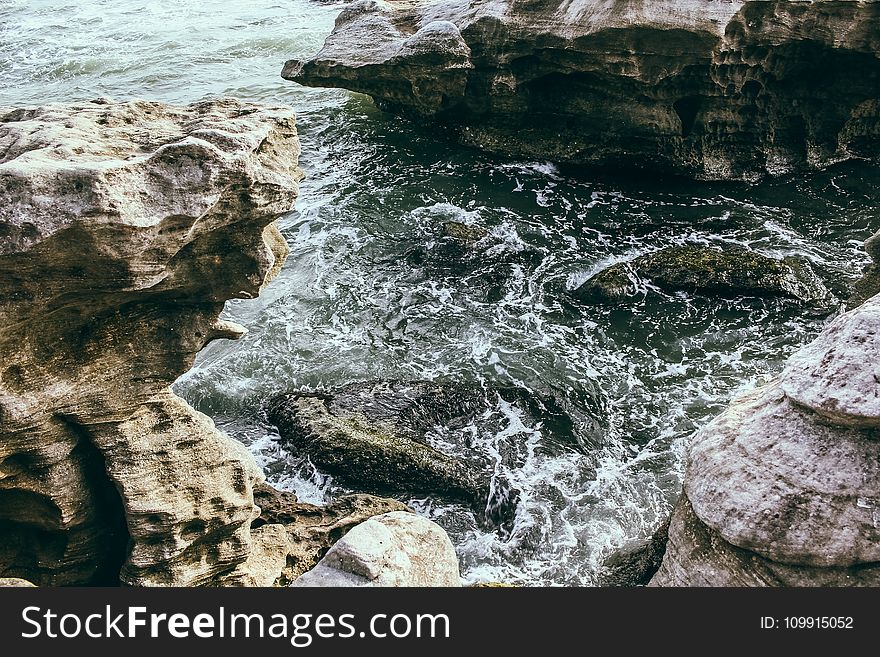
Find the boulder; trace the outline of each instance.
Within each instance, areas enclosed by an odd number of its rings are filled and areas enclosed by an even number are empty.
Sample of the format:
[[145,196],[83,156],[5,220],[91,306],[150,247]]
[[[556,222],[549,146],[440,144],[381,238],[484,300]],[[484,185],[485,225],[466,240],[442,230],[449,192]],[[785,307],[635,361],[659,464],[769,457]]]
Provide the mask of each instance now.
[[310,59],[286,62],[282,77],[309,86],[345,88],[372,96],[379,108],[441,126],[435,132],[483,149],[520,157],[608,168],[646,169],[708,179],[754,179],[763,175],[815,169],[851,158],[876,157],[880,152],[880,30],[880,5],[875,2],[820,2],[744,0],[602,0],[466,0],[458,2],[357,0],[343,10],[320,52]]
[[[464,426],[469,418],[485,408],[483,391],[477,387],[420,382],[403,383],[386,381],[351,384],[327,393],[289,393],[274,398],[268,408],[268,419],[278,427],[282,440],[299,452],[307,454],[314,464],[348,484],[373,492],[418,494],[467,503],[482,511],[486,509],[493,491],[493,473],[487,461],[478,454],[468,461],[445,453],[429,445],[424,434],[435,425]],[[499,493],[502,500],[508,496],[507,491]]]
[[875,296],[859,307],[834,319],[815,341],[793,356],[778,379],[735,400],[719,417],[698,432],[688,452],[683,497],[674,513],[664,563],[652,582],[656,585],[879,585],[880,579],[880,442],[876,439],[880,420],[880,377],[876,370],[880,348],[880,296]]
[[470,246],[486,238],[489,234],[488,230],[480,226],[476,225],[467,224],[457,221],[445,221],[440,227],[440,235],[441,237],[461,244],[465,246]]
[[791,257],[776,259],[745,250],[721,250],[700,246],[678,246],[666,248],[637,257],[633,261],[617,263],[596,274],[573,291],[572,295],[580,301],[591,302],[620,303],[647,290],[646,283],[665,289],[731,296],[778,296],[791,298],[808,303],[830,300],[831,294],[806,261]]
[[291,586],[298,587],[461,587],[458,559],[448,535],[436,523],[414,514],[402,512],[391,512],[368,520],[350,531],[330,549],[317,566],[297,579]]
[[172,393],[170,385],[191,366],[198,352],[213,339],[237,339],[245,329],[218,318],[227,298],[253,298],[280,267],[288,251],[274,220],[291,209],[297,194],[299,148],[292,110],[219,99],[182,107],[153,102],[101,101],[0,110],[0,325],[0,535],[0,575],[23,577],[41,585],[125,584],[134,586],[215,584],[251,556],[251,523],[258,513],[251,489],[263,477],[246,450]]

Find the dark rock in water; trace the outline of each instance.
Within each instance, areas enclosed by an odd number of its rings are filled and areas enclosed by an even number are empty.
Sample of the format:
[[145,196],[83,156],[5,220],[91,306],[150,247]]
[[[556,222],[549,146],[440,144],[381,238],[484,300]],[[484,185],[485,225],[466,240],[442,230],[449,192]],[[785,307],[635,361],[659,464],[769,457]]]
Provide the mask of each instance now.
[[628,262],[622,262],[613,265],[601,271],[572,291],[572,296],[581,301],[592,303],[604,303],[615,304],[623,302],[637,295],[641,282],[632,264]]
[[465,426],[475,413],[484,409],[484,392],[476,386],[447,385],[425,382],[369,382],[352,384],[327,393],[290,393],[277,396],[270,404],[267,417],[276,425],[283,440],[308,456],[318,466],[347,484],[379,493],[401,493],[430,495],[442,499],[469,503],[489,517],[506,514],[514,496],[502,482],[494,481],[489,464],[476,458],[469,461],[445,454],[427,443],[425,433],[437,424],[452,428]]
[[870,298],[877,294],[880,294],[880,232],[865,242],[864,248],[871,257],[873,261],[866,269],[862,277],[854,284],[851,295],[846,304],[847,308],[852,309],[862,304]]
[[322,50],[308,61],[288,61],[281,76],[308,86],[344,88],[371,95],[380,108],[424,122],[435,121],[460,141],[489,151],[581,165],[657,170],[706,179],[753,179],[763,175],[814,169],[852,158],[878,157],[880,150],[880,3],[740,0],[567,1],[475,0],[456,2],[383,2],[360,0],[343,9]]
[[457,241],[466,245],[472,245],[488,236],[489,232],[481,226],[471,225],[456,221],[446,221],[441,226],[440,232],[442,237]]
[[815,302],[829,299],[831,294],[806,261],[795,258],[774,259],[748,250],[731,250],[723,251],[701,246],[683,246],[668,248],[641,256],[630,262],[615,264],[592,277],[572,292],[574,297],[583,301],[621,302],[636,295],[643,286],[642,280],[664,289],[738,296],[779,296],[793,298],[803,302]]
[[659,569],[666,551],[670,521],[669,517],[653,534],[650,538],[633,541],[623,546],[608,557],[603,564],[604,571],[600,579],[600,585],[610,587],[631,587],[647,585]]

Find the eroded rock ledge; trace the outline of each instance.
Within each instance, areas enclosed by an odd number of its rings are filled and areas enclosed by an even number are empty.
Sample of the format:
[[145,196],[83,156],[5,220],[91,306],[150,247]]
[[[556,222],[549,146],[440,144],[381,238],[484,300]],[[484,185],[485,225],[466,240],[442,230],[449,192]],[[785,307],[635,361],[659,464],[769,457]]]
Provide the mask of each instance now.
[[877,364],[880,351],[880,294],[834,320],[816,340],[793,356],[779,379],[733,402],[727,410],[697,434],[689,451],[683,496],[673,513],[665,558],[651,584],[657,586],[880,586],[880,371]]
[[358,0],[343,10],[323,48],[312,60],[287,62],[281,75],[302,84],[345,88],[371,95],[383,109],[412,117],[440,121],[466,143],[502,153],[604,167],[645,168],[709,179],[750,179],[765,174],[815,168],[854,157],[878,157],[880,147],[880,3],[845,0],[801,1],[689,0],[481,0],[457,2],[434,0],[396,1]]
[[199,585],[215,583],[252,555],[251,523],[259,513],[251,489],[263,477],[244,449],[171,392],[169,385],[191,366],[197,352],[213,339],[239,337],[244,329],[217,319],[227,298],[256,296],[286,258],[287,248],[273,221],[291,208],[297,193],[299,148],[292,111],[222,100],[177,107],[148,102],[99,102],[0,111],[0,403],[0,576],[20,576],[44,586],[120,582],[131,585]]

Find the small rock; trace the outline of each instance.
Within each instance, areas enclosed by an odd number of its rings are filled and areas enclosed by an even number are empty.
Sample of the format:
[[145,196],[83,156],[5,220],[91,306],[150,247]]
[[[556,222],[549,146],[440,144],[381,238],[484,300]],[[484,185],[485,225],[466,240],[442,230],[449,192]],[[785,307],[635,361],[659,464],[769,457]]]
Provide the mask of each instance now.
[[476,243],[488,236],[488,230],[480,226],[466,224],[462,222],[454,221],[446,221],[441,226],[440,233],[442,237],[448,238],[469,245]]
[[276,580],[275,585],[286,585],[315,566],[330,547],[350,530],[372,517],[395,511],[410,512],[406,505],[396,500],[362,494],[342,496],[325,505],[317,505],[297,501],[296,495],[290,492],[278,490],[266,484],[261,484],[254,487],[254,501],[260,508],[260,515],[252,524],[252,533],[257,532],[264,527],[283,526],[287,533],[288,551],[281,576]]
[[449,537],[439,525],[418,515],[402,512],[393,512],[372,518],[354,528],[333,546],[317,566],[297,579],[292,585],[296,587],[457,587],[461,586],[458,560]]

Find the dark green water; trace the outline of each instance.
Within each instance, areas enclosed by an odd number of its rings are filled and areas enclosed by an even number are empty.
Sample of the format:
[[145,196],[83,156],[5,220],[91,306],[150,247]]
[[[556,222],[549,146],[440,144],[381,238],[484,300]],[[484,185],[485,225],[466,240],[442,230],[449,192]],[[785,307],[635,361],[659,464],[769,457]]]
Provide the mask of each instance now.
[[[867,262],[859,244],[880,227],[878,170],[853,165],[808,177],[779,179],[756,185],[715,185],[648,179],[579,178],[545,163],[514,162],[466,150],[445,141],[434,130],[379,113],[368,99],[337,91],[304,89],[279,79],[282,61],[317,51],[340,6],[299,0],[238,3],[110,0],[86,3],[0,0],[0,105],[37,104],[106,96],[186,102],[217,94],[287,104],[298,109],[306,178],[296,210],[280,222],[293,251],[281,275],[258,300],[229,302],[226,313],[251,330],[241,342],[214,342],[175,389],[252,449],[274,482],[318,502],[343,490],[303,459],[280,448],[259,417],[265,397],[290,388],[314,388],[379,378],[480,382],[553,394],[600,423],[601,433],[579,432],[580,444],[559,447],[550,432],[511,403],[491,404],[477,423],[462,430],[522,492],[512,533],[482,529],[468,509],[416,500],[412,504],[447,528],[458,550],[466,579],[540,584],[593,584],[599,560],[628,539],[644,535],[669,509],[680,484],[683,451],[690,436],[737,394],[774,375],[786,357],[816,334],[827,318],[788,301],[747,299],[725,300],[656,292],[632,306],[612,308],[573,306],[564,292],[608,264],[674,243],[741,244],[773,256],[798,255],[808,258],[830,287],[841,290]],[[451,256],[437,237],[438,226],[449,219],[485,227],[491,234],[470,253]],[[439,426],[432,438],[439,446],[452,442]]]

